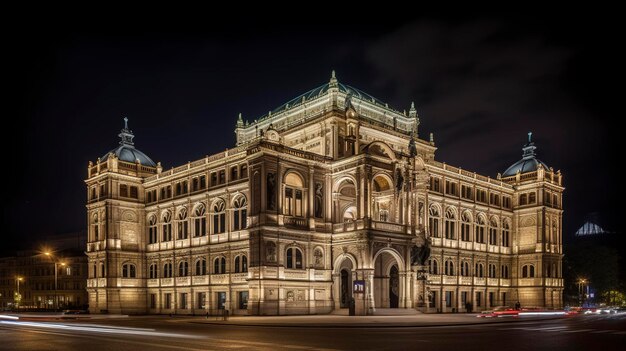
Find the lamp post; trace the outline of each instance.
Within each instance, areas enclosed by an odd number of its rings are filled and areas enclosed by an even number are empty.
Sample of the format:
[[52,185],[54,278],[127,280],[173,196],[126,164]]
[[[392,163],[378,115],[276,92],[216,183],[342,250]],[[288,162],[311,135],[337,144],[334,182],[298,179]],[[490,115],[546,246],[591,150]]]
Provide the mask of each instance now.
[[579,300],[580,305],[582,306],[584,305],[584,301],[585,299],[583,298],[585,293],[584,287],[587,281],[585,281],[587,280],[582,278],[578,280],[578,284]]
[[54,264],[54,276],[55,280],[54,287],[54,307],[56,312],[58,309],[58,298],[57,294],[58,284],[58,264],[62,265],[60,266],[65,266],[65,264],[66,263],[57,261],[54,257],[50,252],[45,252],[44,254],[52,259]]
[[21,300],[20,287],[20,282],[24,279],[21,277],[17,276],[16,279],[17,291],[15,297],[15,303],[17,307],[17,311],[19,314],[19,308]]

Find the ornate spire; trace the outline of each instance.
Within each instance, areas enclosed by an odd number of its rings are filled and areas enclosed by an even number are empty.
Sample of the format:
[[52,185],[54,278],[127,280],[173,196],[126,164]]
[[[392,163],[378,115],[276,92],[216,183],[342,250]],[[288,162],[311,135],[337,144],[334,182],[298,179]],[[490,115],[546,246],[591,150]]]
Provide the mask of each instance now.
[[331,78],[329,82],[329,86],[332,87],[336,87],[338,83],[338,81],[336,77],[335,70],[332,70],[331,73]]
[[238,116],[237,123],[236,125],[239,129],[239,127],[243,127],[244,123],[242,117],[242,113],[239,113]]
[[528,132],[528,142],[523,148],[523,158],[526,159],[531,158],[535,158],[536,154],[535,152],[536,148],[533,141],[532,140],[532,132]]
[[411,106],[409,112],[409,117],[416,118],[418,117],[417,112],[415,107],[414,102],[411,102]]
[[125,117],[123,118],[124,122],[124,127],[118,135],[121,139],[119,143],[121,145],[128,145],[132,146],[134,145],[133,141],[134,135],[130,129],[128,127],[128,119],[129,118]]

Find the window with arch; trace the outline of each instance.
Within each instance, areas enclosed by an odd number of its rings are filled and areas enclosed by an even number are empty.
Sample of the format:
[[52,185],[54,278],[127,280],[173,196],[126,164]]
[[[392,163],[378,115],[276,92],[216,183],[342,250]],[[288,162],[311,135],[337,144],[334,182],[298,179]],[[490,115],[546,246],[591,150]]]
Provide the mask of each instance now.
[[480,278],[484,277],[484,267],[482,263],[476,263],[475,266],[475,271],[474,273],[476,277],[480,277]]
[[488,277],[491,278],[496,278],[496,265],[494,264],[489,264],[488,267]]
[[247,259],[247,255],[239,255],[235,257],[234,266],[235,273],[243,273],[248,271]]
[[471,215],[467,211],[462,214],[461,219],[461,240],[466,242],[471,240],[470,227],[471,219]]
[[302,251],[298,248],[294,247],[292,247],[287,249],[286,254],[286,268],[297,269],[302,269],[303,267],[303,258]]
[[156,216],[153,215],[149,217],[148,222],[148,236],[149,236],[148,240],[149,244],[153,244],[158,242],[157,225],[157,223]]
[[207,269],[206,260],[203,258],[197,260],[195,266],[195,275],[206,275],[207,273]]
[[189,275],[189,269],[188,271],[189,265],[187,261],[183,261],[179,263],[179,267],[178,276],[180,277],[184,277]]
[[92,220],[93,226],[92,224],[93,230],[93,240],[96,241],[100,240],[99,237],[99,226],[98,215],[96,212],[93,217],[93,222]]
[[485,226],[486,224],[485,219],[483,215],[478,215],[477,218],[475,229],[475,241],[478,243],[485,243]]
[[510,245],[510,227],[509,222],[505,220],[503,223],[502,236],[501,245],[504,247],[509,247]]
[[122,267],[122,277],[125,278],[136,278],[136,266],[133,264],[129,263],[125,263]]
[[456,216],[455,212],[452,208],[448,208],[446,212],[445,229],[445,238],[447,239],[451,239],[451,240],[455,239],[455,230]]
[[437,275],[439,274],[438,269],[438,261],[435,259],[429,259],[428,263],[429,269],[429,273],[432,274]]
[[171,241],[172,239],[172,229],[171,218],[171,214],[169,211],[165,211],[162,218],[163,223],[162,226],[163,231],[162,232],[162,236],[163,240],[161,241]]
[[226,258],[222,256],[223,257],[218,257],[214,259],[214,274],[225,274],[226,272]]
[[435,206],[430,206],[429,211],[429,227],[430,235],[434,237],[438,237],[440,236],[439,231],[439,216],[440,218],[439,209]]
[[241,195],[236,198],[233,203],[234,207],[233,214],[233,230],[237,231],[238,230],[245,229],[247,226],[247,200],[245,196]]
[[297,173],[291,172],[286,175],[285,179],[284,192],[284,196],[283,213],[286,215],[300,217],[304,216],[303,209],[303,201],[304,183],[301,177]]
[[524,265],[522,268],[522,278],[531,278],[535,277],[535,269],[534,265]]
[[501,278],[509,279],[509,269],[508,265],[502,265],[501,268]]
[[171,278],[172,276],[173,271],[172,270],[172,263],[170,262],[166,263],[165,263],[163,267],[163,277],[166,278]]
[[468,262],[467,261],[463,261],[461,264],[460,269],[461,267],[461,276],[470,276],[470,266]]
[[447,275],[451,276],[455,275],[454,270],[454,262],[451,260],[449,259],[445,261],[444,267],[444,271],[445,275]]
[[217,234],[224,233],[226,229],[225,218],[226,214],[224,213],[226,208],[225,203],[222,199],[220,199],[214,203],[212,208],[213,212],[212,214],[213,222],[213,234]]
[[206,210],[205,205],[201,203],[195,207],[194,214],[194,237],[202,236],[206,236]]
[[187,212],[187,208],[183,207],[179,210],[178,214],[177,231],[177,239],[187,239],[188,237],[188,229]]
[[497,236],[498,228],[498,223],[496,218],[492,217],[490,222],[489,233],[489,245],[498,245],[498,234]]
[[156,264],[151,264],[149,267],[149,277],[150,279],[154,279],[158,278],[158,269]]

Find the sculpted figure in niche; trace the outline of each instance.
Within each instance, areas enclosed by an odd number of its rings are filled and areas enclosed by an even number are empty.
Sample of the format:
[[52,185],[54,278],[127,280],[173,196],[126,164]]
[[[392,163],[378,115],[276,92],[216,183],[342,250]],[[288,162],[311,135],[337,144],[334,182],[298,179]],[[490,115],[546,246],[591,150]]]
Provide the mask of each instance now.
[[323,217],[322,211],[323,205],[323,187],[321,183],[316,183],[315,187],[315,198],[314,209],[315,217],[319,218]]
[[276,262],[277,258],[276,251],[276,246],[274,242],[267,242],[266,245],[266,260],[269,262]]

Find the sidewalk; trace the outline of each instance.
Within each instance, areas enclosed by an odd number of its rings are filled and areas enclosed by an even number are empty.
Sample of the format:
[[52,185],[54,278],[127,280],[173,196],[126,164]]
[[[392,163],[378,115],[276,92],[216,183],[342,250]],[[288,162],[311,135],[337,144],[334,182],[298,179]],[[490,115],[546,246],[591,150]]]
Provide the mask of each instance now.
[[8,313],[0,313],[0,319],[13,319],[14,316],[20,319],[18,320],[33,321],[49,321],[56,320],[97,319],[107,319],[128,318],[128,315],[104,314],[64,314],[61,312],[32,312],[16,313],[10,312]]

